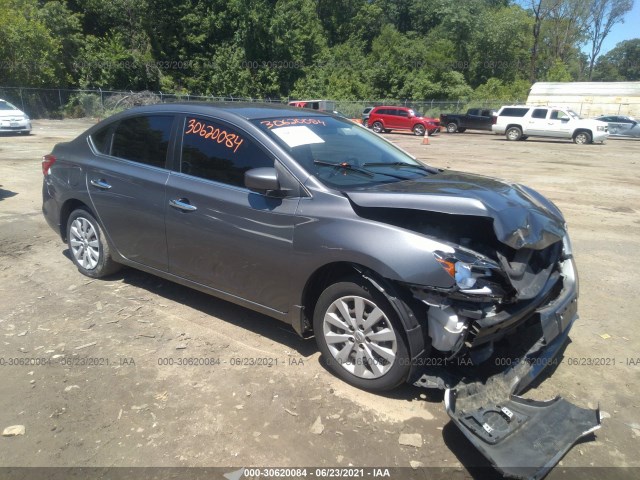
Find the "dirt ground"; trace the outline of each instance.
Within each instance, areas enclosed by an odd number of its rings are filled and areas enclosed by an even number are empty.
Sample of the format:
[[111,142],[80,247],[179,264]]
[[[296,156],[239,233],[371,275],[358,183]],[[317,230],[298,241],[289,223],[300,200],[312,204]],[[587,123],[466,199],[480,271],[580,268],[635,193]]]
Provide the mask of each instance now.
[[[322,365],[313,340],[301,340],[286,324],[129,268],[107,280],[90,280],[76,271],[60,238],[47,226],[41,213],[41,158],[58,142],[70,140],[89,126],[92,120],[67,121],[35,121],[32,136],[0,136],[0,429],[17,424],[26,426],[25,435],[0,438],[0,467],[19,466],[116,466],[239,467],[244,466],[383,467],[446,467],[464,478],[484,476],[486,462],[448,420],[440,393],[407,386],[385,396],[358,391],[336,379]],[[640,281],[640,140],[609,139],[604,145],[577,146],[569,142],[534,139],[512,143],[490,133],[469,133],[433,136],[429,146],[410,134],[387,134],[389,138],[431,165],[489,175],[527,184],[552,199],[563,211],[569,225],[580,275],[579,321],[575,324],[561,364],[526,397],[544,399],[560,395],[582,407],[601,405],[603,426],[592,438],[575,446],[547,478],[567,478],[573,467],[640,467],[640,315],[636,303]],[[615,475],[633,478],[633,470],[593,470],[593,478]],[[419,447],[400,445],[402,433],[422,435]],[[580,470],[582,479],[592,470]]]

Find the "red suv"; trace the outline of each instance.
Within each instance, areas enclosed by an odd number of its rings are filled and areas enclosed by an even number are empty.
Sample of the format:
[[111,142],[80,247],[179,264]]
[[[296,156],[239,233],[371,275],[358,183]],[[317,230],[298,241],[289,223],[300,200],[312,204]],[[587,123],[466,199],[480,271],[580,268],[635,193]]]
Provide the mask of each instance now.
[[426,128],[431,135],[439,131],[440,123],[439,119],[425,117],[421,114],[409,108],[405,107],[377,106],[369,113],[368,126],[373,129],[376,133],[387,132],[391,130],[412,130],[416,136],[423,136]]

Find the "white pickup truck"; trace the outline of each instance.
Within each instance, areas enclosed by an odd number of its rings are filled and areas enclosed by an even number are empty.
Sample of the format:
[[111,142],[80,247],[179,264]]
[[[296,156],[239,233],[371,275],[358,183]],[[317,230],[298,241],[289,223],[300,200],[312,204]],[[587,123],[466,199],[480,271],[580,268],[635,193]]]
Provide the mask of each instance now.
[[597,120],[583,119],[574,111],[566,107],[512,105],[502,107],[494,118],[492,127],[492,131],[497,134],[504,134],[509,141],[525,140],[530,136],[571,139],[577,144],[587,144],[595,142],[604,142],[609,135],[607,123]]

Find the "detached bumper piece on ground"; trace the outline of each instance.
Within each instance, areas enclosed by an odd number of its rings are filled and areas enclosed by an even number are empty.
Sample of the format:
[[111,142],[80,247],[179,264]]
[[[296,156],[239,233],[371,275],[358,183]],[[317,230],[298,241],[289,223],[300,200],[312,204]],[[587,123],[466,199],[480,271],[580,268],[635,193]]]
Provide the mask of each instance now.
[[[600,428],[601,422],[599,409],[594,410],[580,408],[559,397],[545,402],[518,397],[556,356],[567,340],[569,331],[577,315],[573,315],[563,332],[546,344],[542,338],[511,368],[488,377],[471,380],[451,380],[445,394],[445,407],[448,414],[465,436],[491,463],[504,476],[523,479],[539,479],[544,477],[562,458],[578,440]],[[420,379],[414,385],[424,386],[425,382]]]

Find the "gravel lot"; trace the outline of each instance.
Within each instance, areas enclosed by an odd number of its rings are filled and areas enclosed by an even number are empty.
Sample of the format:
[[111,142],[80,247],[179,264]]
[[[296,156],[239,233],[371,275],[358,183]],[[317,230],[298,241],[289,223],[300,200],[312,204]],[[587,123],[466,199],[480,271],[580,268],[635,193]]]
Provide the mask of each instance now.
[[[46,224],[41,213],[41,156],[49,152],[55,143],[72,139],[94,122],[90,120],[34,121],[33,136],[0,136],[0,428],[18,424],[26,426],[25,435],[0,438],[0,466],[220,466],[407,467],[414,461],[428,467],[451,467],[465,478],[474,477],[486,462],[447,419],[441,394],[407,386],[387,396],[368,394],[340,382],[323,368],[313,340],[302,340],[283,323],[135,270],[126,270],[107,280],[91,280],[79,274],[68,257],[65,245]],[[636,305],[640,278],[640,140],[611,139],[602,145],[577,146],[569,142],[534,139],[512,143],[490,133],[469,133],[432,136],[430,146],[410,134],[387,134],[389,138],[431,165],[500,177],[529,185],[552,199],[563,211],[569,224],[580,275],[580,319],[574,327],[561,364],[526,397],[546,399],[559,394],[580,406],[601,407],[604,425],[591,440],[575,446],[547,478],[566,478],[572,467],[640,467],[640,336],[640,314]],[[421,434],[419,447],[400,445],[400,435]],[[633,478],[638,471],[610,469],[621,478]],[[594,468],[594,479],[605,474]],[[579,470],[586,479],[590,470]]]

